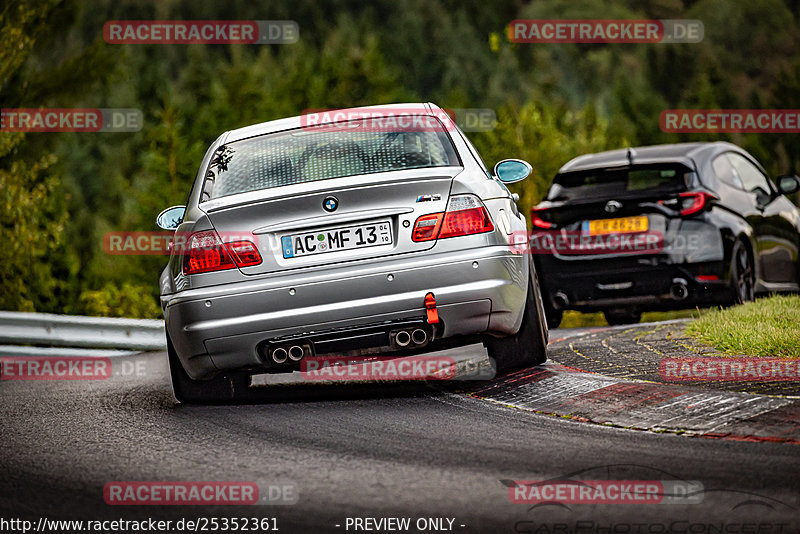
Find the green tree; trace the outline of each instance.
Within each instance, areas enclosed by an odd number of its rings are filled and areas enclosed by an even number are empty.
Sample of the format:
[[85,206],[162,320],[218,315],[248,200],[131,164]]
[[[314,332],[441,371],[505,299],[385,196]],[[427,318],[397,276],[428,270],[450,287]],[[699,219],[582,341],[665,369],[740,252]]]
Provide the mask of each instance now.
[[513,157],[524,159],[534,166],[533,176],[510,187],[520,195],[520,207],[526,212],[542,199],[559,168],[570,159],[578,155],[631,145],[631,141],[616,133],[608,121],[598,116],[593,107],[589,106],[577,112],[536,101],[528,101],[520,108],[505,107],[498,112],[498,126],[492,131],[474,135],[474,143],[490,167],[502,159]]
[[[0,241],[4,246],[4,252],[0,258],[0,308],[23,311],[51,310],[57,307],[63,299],[65,288],[63,254],[58,254],[64,244],[62,240],[67,213],[59,198],[59,179],[49,172],[57,157],[51,154],[41,156],[32,161],[19,157],[25,138],[23,133],[3,131],[0,135]],[[32,51],[38,34],[43,30],[45,21],[55,4],[22,2],[6,6],[0,14],[0,47],[4,52],[0,59],[0,86],[5,96],[9,85],[17,76],[25,60]],[[13,106],[14,101],[4,101],[4,107]]]

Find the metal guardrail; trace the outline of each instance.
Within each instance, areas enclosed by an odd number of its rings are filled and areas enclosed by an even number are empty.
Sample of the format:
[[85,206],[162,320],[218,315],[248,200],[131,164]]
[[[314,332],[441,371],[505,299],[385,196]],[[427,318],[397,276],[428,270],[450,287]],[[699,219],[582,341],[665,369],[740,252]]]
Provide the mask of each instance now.
[[[166,338],[163,320],[111,318],[105,318],[21,312],[0,311],[0,343],[15,345],[31,345],[53,347],[64,347],[94,349],[127,349],[136,351],[159,350],[166,350]],[[45,352],[39,347],[39,352]]]

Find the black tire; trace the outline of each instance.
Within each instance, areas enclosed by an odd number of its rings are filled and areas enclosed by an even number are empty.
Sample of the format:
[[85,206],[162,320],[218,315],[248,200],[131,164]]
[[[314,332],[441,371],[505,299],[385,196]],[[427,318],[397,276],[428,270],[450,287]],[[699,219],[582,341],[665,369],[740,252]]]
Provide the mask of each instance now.
[[563,318],[563,310],[557,309],[549,305],[545,305],[545,314],[547,325],[549,329],[554,329],[559,327]]
[[731,278],[730,280],[733,303],[740,304],[754,300],[754,274],[752,261],[748,249],[742,241],[737,241],[733,249],[731,259]]
[[485,343],[489,356],[495,361],[498,372],[505,372],[513,369],[524,368],[544,363],[547,358],[546,349],[548,341],[549,333],[545,318],[545,311],[537,274],[531,261],[527,295],[521,327],[516,334],[501,338],[487,338]]
[[249,386],[249,374],[240,372],[235,372],[220,374],[208,380],[193,380],[185,371],[168,336],[167,338],[167,348],[170,373],[175,398],[181,403],[198,404],[215,404],[231,402],[242,396]]
[[616,309],[614,310],[604,310],[603,313],[608,324],[612,326],[638,323],[641,319],[641,312],[628,309]]

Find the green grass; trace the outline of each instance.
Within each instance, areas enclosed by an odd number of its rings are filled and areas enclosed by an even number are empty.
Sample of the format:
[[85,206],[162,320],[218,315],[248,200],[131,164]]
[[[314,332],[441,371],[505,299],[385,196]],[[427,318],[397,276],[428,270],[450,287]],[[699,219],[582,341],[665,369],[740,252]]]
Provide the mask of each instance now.
[[703,310],[699,312],[699,317],[688,325],[686,331],[690,336],[727,354],[779,357],[800,358],[800,296],[773,296],[742,305],[728,308]]
[[[559,327],[562,328],[572,328],[592,326],[606,326],[607,324],[602,313],[583,313],[572,310],[564,311],[563,319]],[[642,314],[641,322],[649,322],[662,321],[680,318],[690,318],[697,313],[693,310],[678,310],[680,311],[658,312],[646,312]]]

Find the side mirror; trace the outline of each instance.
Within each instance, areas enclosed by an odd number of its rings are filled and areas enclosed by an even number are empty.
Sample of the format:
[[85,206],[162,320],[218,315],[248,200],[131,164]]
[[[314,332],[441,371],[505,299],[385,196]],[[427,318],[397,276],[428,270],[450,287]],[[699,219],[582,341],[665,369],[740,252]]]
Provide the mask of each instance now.
[[514,183],[526,179],[533,171],[532,166],[523,160],[513,159],[506,159],[497,163],[494,168],[494,174],[498,179],[504,183]]
[[797,192],[800,188],[800,180],[797,176],[791,175],[783,176],[778,178],[777,188],[779,193],[783,195],[789,195]]
[[179,206],[174,206],[166,209],[159,214],[156,220],[156,225],[165,230],[175,230],[182,223],[186,207],[181,205]]

